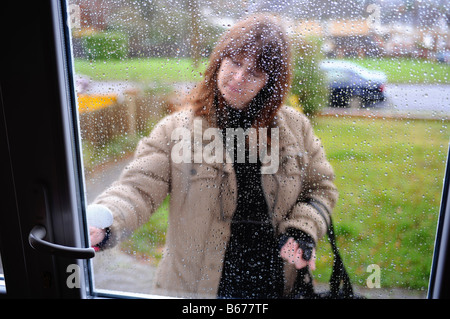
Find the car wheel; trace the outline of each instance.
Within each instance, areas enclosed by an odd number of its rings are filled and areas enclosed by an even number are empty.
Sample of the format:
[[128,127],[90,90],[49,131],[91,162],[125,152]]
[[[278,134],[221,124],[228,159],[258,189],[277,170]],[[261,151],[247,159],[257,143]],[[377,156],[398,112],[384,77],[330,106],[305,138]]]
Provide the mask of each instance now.
[[357,96],[351,96],[348,101],[348,107],[352,109],[358,109],[362,107],[363,105],[363,101],[361,97]]

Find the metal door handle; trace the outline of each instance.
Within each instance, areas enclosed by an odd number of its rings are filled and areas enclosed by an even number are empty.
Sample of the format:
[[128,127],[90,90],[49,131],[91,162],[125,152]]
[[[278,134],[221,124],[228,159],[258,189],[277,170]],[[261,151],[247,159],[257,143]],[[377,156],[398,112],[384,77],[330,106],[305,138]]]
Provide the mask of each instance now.
[[32,248],[40,252],[44,252],[58,256],[74,258],[75,259],[89,259],[95,257],[95,250],[92,248],[81,248],[71,247],[55,244],[44,240],[47,232],[45,227],[41,225],[37,225],[30,231],[29,238],[29,242]]

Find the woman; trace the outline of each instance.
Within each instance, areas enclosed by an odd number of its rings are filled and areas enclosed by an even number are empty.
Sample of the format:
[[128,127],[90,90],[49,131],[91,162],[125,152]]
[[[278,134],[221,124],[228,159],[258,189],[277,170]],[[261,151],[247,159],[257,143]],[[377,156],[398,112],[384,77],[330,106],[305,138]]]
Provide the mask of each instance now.
[[[277,18],[269,15],[254,15],[245,18],[225,33],[212,53],[204,79],[190,95],[186,108],[164,118],[138,146],[133,162],[126,168],[117,182],[95,200],[95,211],[113,215],[113,224],[106,228],[90,227],[91,243],[102,248],[111,246],[147,220],[166,197],[170,195],[169,223],[164,256],[159,266],[155,285],[162,293],[181,296],[216,296],[220,298],[277,298],[285,296],[292,289],[296,269],[315,266],[314,248],[316,241],[326,233],[330,214],[337,199],[333,170],[327,161],[320,143],[313,133],[311,125],[303,115],[282,104],[290,88],[291,74],[290,48],[286,34]],[[238,134],[230,135],[239,131],[255,132],[256,138],[252,139],[249,134],[240,139]],[[177,138],[181,133],[183,141],[192,145],[185,148]],[[204,152],[196,153],[199,148]]]

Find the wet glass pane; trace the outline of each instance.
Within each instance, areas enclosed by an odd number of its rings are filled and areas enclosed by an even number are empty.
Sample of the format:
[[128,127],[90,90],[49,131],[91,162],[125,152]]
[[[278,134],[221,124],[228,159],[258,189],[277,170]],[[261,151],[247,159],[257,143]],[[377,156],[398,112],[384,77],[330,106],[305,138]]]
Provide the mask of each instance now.
[[[300,277],[307,264],[317,291],[328,289],[334,256],[326,236],[332,218],[337,245],[355,292],[370,298],[424,298],[427,291],[450,132],[448,122],[450,111],[450,69],[449,4],[445,1],[299,1],[202,1],[70,0],[69,5],[88,216],[95,240],[103,240],[92,265],[95,290],[191,297],[285,297],[296,285],[294,279]],[[281,253],[294,238],[293,249],[301,257]]]

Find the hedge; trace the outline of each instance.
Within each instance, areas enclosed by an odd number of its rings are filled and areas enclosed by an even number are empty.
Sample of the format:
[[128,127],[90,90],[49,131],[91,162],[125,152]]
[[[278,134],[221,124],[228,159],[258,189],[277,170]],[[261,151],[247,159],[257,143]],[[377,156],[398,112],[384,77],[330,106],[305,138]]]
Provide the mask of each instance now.
[[128,36],[122,33],[118,32],[98,32],[85,36],[82,41],[84,50],[87,57],[91,60],[99,60],[118,59],[122,59],[128,57],[129,49]]

